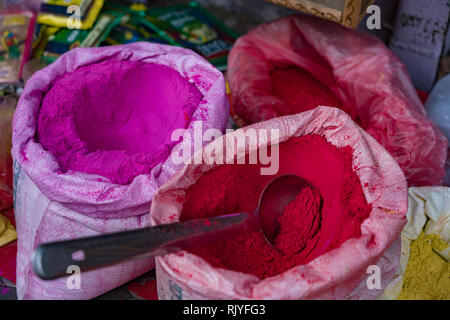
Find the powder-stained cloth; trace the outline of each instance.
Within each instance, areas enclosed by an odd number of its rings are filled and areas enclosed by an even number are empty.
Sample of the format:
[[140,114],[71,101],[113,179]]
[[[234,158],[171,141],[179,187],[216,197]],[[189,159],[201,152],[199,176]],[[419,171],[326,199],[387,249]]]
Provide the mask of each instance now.
[[[406,222],[407,202],[407,185],[405,177],[395,160],[368,134],[353,122],[347,114],[337,108],[319,107],[314,110],[295,115],[282,117],[255,124],[239,130],[246,131],[252,129],[258,130],[268,128],[280,130],[280,144],[293,138],[314,134],[320,135],[338,148],[349,147],[353,149],[352,168],[359,178],[364,196],[372,208],[368,217],[360,224],[361,235],[343,242],[339,247],[323,254],[308,263],[296,266],[280,274],[262,280],[255,275],[213,266],[200,256],[184,251],[155,258],[159,299],[367,299],[379,297],[397,270],[400,253],[400,245],[399,234]],[[220,166],[212,164],[189,164],[181,170],[157,192],[152,203],[152,223],[157,224],[174,222],[179,220],[185,204],[187,190],[209,171]],[[378,265],[381,276],[379,289],[367,286],[370,265]],[[231,140],[240,133],[235,131],[217,139],[204,149],[211,149],[215,145],[223,145],[225,140]],[[261,139],[246,147],[249,154],[271,143],[266,139]],[[242,154],[245,146],[241,145],[234,150],[235,154]],[[286,157],[289,162],[297,159]]]
[[[20,99],[13,121],[13,141],[15,210],[18,238],[17,290],[19,299],[88,299],[99,295],[130,280],[154,267],[154,259],[125,263],[82,274],[81,290],[69,290],[65,278],[49,281],[42,281],[31,271],[31,253],[40,243],[102,234],[148,226],[150,222],[149,208],[154,194],[158,188],[181,167],[175,164],[170,157],[154,166],[148,174],[139,174],[130,184],[122,185],[112,183],[107,179],[92,174],[70,171],[63,173],[54,156],[35,141],[37,119],[42,100],[57,79],[84,66],[109,60],[125,60],[164,65],[175,70],[195,85],[204,98],[193,112],[192,121],[202,120],[203,129],[214,128],[224,130],[227,124],[229,107],[223,75],[203,58],[191,51],[182,48],[148,43],[135,43],[127,45],[98,48],[85,48],[72,50],[44,69],[37,72],[28,81]],[[186,134],[193,135],[193,121],[187,128]],[[190,143],[188,139],[183,139],[179,144]]]

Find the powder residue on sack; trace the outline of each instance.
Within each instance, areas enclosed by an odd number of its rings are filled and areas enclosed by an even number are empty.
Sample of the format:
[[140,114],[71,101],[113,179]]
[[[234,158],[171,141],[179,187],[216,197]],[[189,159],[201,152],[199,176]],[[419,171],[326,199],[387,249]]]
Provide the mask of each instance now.
[[171,149],[178,142],[171,141],[171,134],[175,129],[187,127],[195,109],[204,98],[197,88],[176,71],[166,66],[133,61],[109,60],[99,63],[81,67],[55,81],[43,98],[37,125],[37,141],[55,156],[63,173],[70,170],[100,175],[110,179],[115,184],[129,184],[136,175],[148,173],[154,166],[167,158]]
[[426,235],[422,232],[416,240],[411,243],[409,259],[404,277],[402,291],[398,299],[403,300],[450,300],[450,265],[439,253],[450,246],[445,241],[435,234]]
[[329,106],[339,108],[347,113],[356,121],[358,120],[356,110],[342,103],[338,97],[325,85],[323,84],[306,71],[296,66],[290,66],[276,65],[271,72],[271,78],[272,94],[285,103],[287,110],[278,110],[281,115],[295,114],[313,109],[319,106]]
[[[352,168],[353,150],[349,147],[338,148],[321,136],[315,134],[292,138],[288,141],[280,144],[279,152],[280,166],[278,174],[296,174],[310,183],[312,187],[303,189],[298,195],[285,209],[283,214],[279,219],[280,231],[275,241],[276,250],[268,244],[260,232],[256,232],[225,241],[210,244],[190,251],[202,257],[214,266],[251,274],[264,278],[279,274],[297,265],[306,264],[322,254],[339,247],[345,240],[361,235],[361,222],[368,217],[371,211],[371,205],[366,201],[359,178]],[[236,165],[228,164],[213,169],[202,176],[187,192],[182,214],[181,221],[225,214],[255,210],[262,190],[274,176],[260,175],[260,165],[254,164]]]

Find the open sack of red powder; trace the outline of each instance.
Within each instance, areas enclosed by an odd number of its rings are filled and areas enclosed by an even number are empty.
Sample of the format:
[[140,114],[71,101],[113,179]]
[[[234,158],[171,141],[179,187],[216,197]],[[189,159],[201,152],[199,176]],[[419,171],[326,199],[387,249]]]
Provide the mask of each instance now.
[[[236,144],[233,152],[224,149],[226,161],[187,165],[158,190],[152,202],[152,223],[157,224],[246,211],[255,210],[262,189],[274,176],[261,173],[270,166],[266,164],[237,164],[262,150],[280,154],[276,175],[297,174],[315,187],[304,189],[287,207],[279,220],[280,232],[275,240],[275,250],[270,246],[259,232],[185,251],[155,258],[159,299],[366,299],[378,297],[395,274],[400,254],[399,234],[406,222],[407,200],[407,185],[404,175],[395,160],[370,136],[352,121],[348,115],[336,108],[320,107],[314,110],[261,122],[222,136],[204,148],[202,157],[207,160],[212,153],[216,159],[221,159],[223,147],[227,141],[235,141],[237,136],[254,130],[259,139],[248,144]],[[266,129],[279,129],[279,143],[264,133]],[[368,279],[375,271],[379,277],[375,279]],[[236,157],[233,165],[228,161]]]
[[187,139],[172,141],[171,136],[174,129],[185,129],[185,135],[193,132],[193,122],[201,119],[204,130],[211,128],[224,130],[227,123],[228,105],[223,75],[205,60],[191,51],[176,47],[145,43],[135,43],[130,45],[72,50],[28,80],[19,102],[13,121],[13,142],[15,207],[18,236],[17,289],[19,299],[85,299],[92,298],[116,287],[153,268],[154,260],[150,259],[135,261],[81,274],[81,291],[66,283],[67,278],[50,281],[42,281],[31,271],[31,256],[34,249],[42,243],[141,228],[150,225],[150,203],[155,192],[181,165],[174,162],[170,156],[173,146],[191,144]]
[[394,157],[404,172],[409,185],[438,185],[443,183],[447,148],[446,138],[426,117],[424,107],[418,97],[404,66],[399,60],[383,43],[373,36],[348,29],[335,23],[308,16],[292,16],[262,25],[237,40],[229,57],[227,74],[232,97],[232,106],[235,113],[243,122],[250,124],[280,116],[301,112],[321,105],[337,107],[347,112]]

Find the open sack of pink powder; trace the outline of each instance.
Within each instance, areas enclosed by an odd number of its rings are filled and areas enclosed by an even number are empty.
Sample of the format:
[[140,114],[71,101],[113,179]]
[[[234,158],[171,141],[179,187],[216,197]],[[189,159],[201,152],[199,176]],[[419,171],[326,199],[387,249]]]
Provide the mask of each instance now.
[[[261,232],[255,232],[232,239],[155,258],[159,299],[370,299],[379,297],[396,272],[400,254],[400,233],[406,222],[407,202],[407,185],[405,177],[397,163],[377,141],[355,124],[347,114],[335,108],[319,107],[314,110],[261,122],[227,134],[207,145],[202,152],[203,164],[188,164],[159,189],[152,202],[152,224],[158,224],[254,210],[264,186],[277,175],[295,174],[306,180],[314,188],[306,188],[287,206],[279,219],[280,229],[272,247],[265,241]],[[225,146],[244,134],[250,139],[247,145],[236,143],[232,153]],[[272,161],[249,162],[250,156],[266,155],[271,154]],[[275,139],[272,130],[278,130],[279,136]]]
[[150,225],[150,205],[155,191],[181,167],[169,157],[174,146],[190,144],[187,139],[172,141],[171,134],[175,129],[185,129],[186,135],[193,131],[193,121],[201,120],[204,129],[213,128],[223,131],[227,124],[229,108],[223,75],[205,60],[191,51],[176,47],[145,43],[135,43],[130,45],[72,50],[44,69],[36,73],[27,83],[20,100],[13,121],[14,197],[18,236],[17,289],[19,299],[90,299],[114,288],[153,268],[155,260],[149,259],[125,263],[82,274],[81,290],[72,289],[67,283],[67,277],[50,281],[42,281],[31,271],[31,256],[34,249],[42,243],[141,228]]
[[232,108],[239,119],[248,124],[309,110],[321,105],[337,107],[347,112],[394,157],[402,169],[410,186],[439,185],[444,182],[447,142],[445,137],[435,125],[427,118],[424,107],[415,90],[405,67],[395,55],[378,39],[372,36],[349,29],[332,22],[309,16],[292,16],[261,25],[238,39],[229,56],[227,77],[230,85],[232,100]]

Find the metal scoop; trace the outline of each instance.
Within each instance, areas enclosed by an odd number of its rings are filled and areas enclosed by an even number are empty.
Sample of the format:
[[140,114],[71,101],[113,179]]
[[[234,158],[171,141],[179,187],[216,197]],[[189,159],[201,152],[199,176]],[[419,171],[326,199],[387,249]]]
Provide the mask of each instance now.
[[270,244],[274,241],[279,229],[278,219],[287,204],[294,200],[302,188],[309,186],[306,181],[296,175],[282,175],[272,180],[265,188],[261,194],[258,207],[254,212],[237,213],[204,219],[193,220],[98,236],[44,244],[39,246],[33,253],[32,262],[34,272],[42,279],[48,280],[67,275],[69,266],[77,266],[81,272],[106,266],[127,260],[152,257],[190,248],[212,242],[220,241],[261,230]]

